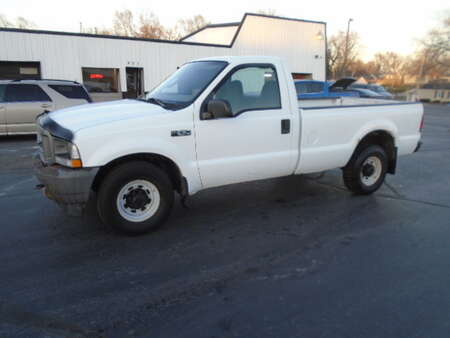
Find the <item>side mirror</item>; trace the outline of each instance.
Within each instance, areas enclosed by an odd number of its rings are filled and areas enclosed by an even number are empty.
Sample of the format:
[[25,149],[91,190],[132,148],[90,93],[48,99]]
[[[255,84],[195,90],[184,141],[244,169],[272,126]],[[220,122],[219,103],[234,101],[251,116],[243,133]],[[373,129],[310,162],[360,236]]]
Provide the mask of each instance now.
[[230,104],[225,100],[217,99],[213,99],[208,102],[207,107],[207,112],[211,115],[213,115],[209,118],[226,118],[233,117]]

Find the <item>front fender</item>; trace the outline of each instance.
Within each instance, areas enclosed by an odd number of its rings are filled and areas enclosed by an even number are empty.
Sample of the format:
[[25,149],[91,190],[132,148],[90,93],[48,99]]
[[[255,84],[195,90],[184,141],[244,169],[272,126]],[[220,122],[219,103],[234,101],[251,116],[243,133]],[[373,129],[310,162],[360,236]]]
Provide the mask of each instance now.
[[148,135],[133,135],[133,137],[122,137],[117,135],[106,140],[100,140],[96,139],[94,145],[92,145],[93,140],[88,140],[81,137],[77,143],[84,167],[101,167],[119,158],[130,155],[144,153],[161,155],[169,159],[175,163],[180,170],[182,175],[188,180],[189,192],[191,195],[201,189],[201,183],[197,166],[194,145],[194,136],[190,136],[178,138],[170,138],[164,139],[160,137],[152,137]]

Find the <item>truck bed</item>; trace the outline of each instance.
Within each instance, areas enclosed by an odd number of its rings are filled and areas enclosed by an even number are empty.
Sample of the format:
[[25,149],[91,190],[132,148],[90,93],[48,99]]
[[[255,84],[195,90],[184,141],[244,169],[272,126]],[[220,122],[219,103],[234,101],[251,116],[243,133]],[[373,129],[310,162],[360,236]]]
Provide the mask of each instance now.
[[423,107],[421,103],[363,98],[342,97],[336,98],[298,101],[301,127],[300,144],[301,153],[296,173],[310,173],[345,166],[360,140],[367,134],[378,130],[382,130],[396,136],[395,139],[398,155],[405,155],[413,152],[420,139],[420,132],[419,128],[423,114]]

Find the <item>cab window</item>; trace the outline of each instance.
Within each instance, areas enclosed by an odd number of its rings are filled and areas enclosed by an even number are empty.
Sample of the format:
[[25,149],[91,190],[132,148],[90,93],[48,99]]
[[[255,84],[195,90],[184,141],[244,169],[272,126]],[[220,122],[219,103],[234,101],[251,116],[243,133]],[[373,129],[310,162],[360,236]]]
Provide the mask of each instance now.
[[245,111],[254,110],[281,109],[281,102],[279,86],[276,72],[274,66],[260,65],[243,67],[238,69],[229,74],[226,79],[212,94],[212,99],[221,99],[227,101],[230,105],[234,116]]

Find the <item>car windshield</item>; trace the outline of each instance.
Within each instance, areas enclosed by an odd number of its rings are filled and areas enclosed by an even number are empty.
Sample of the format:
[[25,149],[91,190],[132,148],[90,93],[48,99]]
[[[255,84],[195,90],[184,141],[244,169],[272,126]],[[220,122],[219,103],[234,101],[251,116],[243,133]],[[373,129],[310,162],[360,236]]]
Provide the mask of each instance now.
[[227,62],[221,61],[198,61],[185,64],[181,67],[173,74],[159,85],[154,90],[147,94],[145,99],[149,102],[160,105],[170,107],[184,107],[192,103],[203,91],[214,78],[227,66]]

